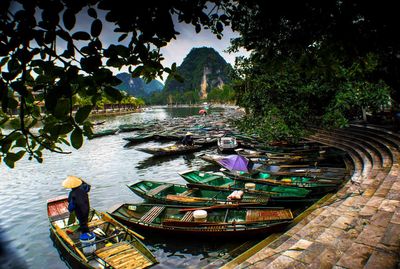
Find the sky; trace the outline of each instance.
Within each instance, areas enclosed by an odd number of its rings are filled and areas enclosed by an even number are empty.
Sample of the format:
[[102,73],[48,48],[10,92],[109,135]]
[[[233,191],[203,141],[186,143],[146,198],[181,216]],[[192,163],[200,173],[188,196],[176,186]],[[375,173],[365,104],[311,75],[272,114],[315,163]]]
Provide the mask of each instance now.
[[[193,25],[184,23],[178,23],[176,18],[173,18],[176,30],[179,34],[176,39],[171,40],[166,47],[161,48],[161,51],[165,60],[161,61],[164,67],[169,67],[175,62],[177,66],[181,65],[182,61],[192,48],[199,47],[209,47],[213,48],[230,64],[234,66],[236,56],[247,56],[250,54],[243,49],[236,53],[230,53],[225,52],[230,45],[230,40],[238,36],[240,34],[233,32],[229,26],[225,26],[223,33],[222,39],[218,39],[209,29],[202,29],[200,33],[196,33]],[[103,23],[103,28],[100,37],[103,43],[103,47],[107,47],[111,44],[116,44],[119,36],[119,34],[113,33],[114,25],[108,23]],[[93,20],[87,14],[87,8],[85,8],[78,14],[77,22],[71,33],[78,31],[90,31],[90,27]],[[62,53],[66,48],[66,42],[58,37],[57,44],[57,49],[58,53]],[[98,16],[104,22],[105,12],[101,10],[97,10]],[[14,1],[11,10],[16,11],[22,6]],[[128,68],[124,68],[120,70],[112,69],[113,73],[127,72]],[[41,13],[37,11],[36,17],[40,20]],[[167,77],[167,73],[162,77],[164,82]],[[127,39],[123,42],[128,42]]]
[[[225,26],[223,33],[222,39],[218,39],[209,29],[203,29],[197,34],[193,25],[184,23],[178,23],[176,18],[174,17],[175,30],[180,33],[177,38],[170,41],[167,46],[161,48],[161,52],[165,60],[161,61],[164,67],[169,67],[174,63],[176,63],[178,67],[192,48],[199,47],[209,47],[213,48],[230,64],[234,66],[236,56],[248,56],[250,53],[243,49],[236,53],[230,53],[225,52],[230,45],[230,39],[240,36],[237,32],[233,32],[230,26]],[[103,23],[103,29],[100,37],[105,47],[111,44],[116,44],[119,36],[120,35],[113,32],[114,25],[107,23]],[[87,9],[84,9],[81,13],[81,17],[77,20],[77,24],[73,31],[80,31],[78,30],[88,31],[93,20],[93,19],[87,16]],[[104,19],[105,15],[104,11],[97,10],[99,17]],[[127,72],[127,67],[120,70],[113,70],[114,73]],[[65,49],[65,45],[58,43],[60,46],[60,52]],[[164,82],[167,78],[167,74],[165,74],[162,81],[160,77],[157,79]],[[123,41],[127,43],[128,38]]]

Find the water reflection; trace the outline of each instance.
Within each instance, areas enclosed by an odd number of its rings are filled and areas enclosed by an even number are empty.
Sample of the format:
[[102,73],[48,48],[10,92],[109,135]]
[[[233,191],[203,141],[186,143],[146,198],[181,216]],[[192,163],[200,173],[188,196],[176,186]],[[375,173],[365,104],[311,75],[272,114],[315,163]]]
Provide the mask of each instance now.
[[[139,180],[150,179],[176,183],[186,183],[177,173],[192,169],[198,169],[208,164],[194,155],[180,156],[158,160],[150,159],[151,155],[135,150],[135,147],[127,148],[122,147],[126,144],[124,137],[132,136],[136,132],[113,135],[85,141],[83,147],[79,150],[69,149],[73,154],[66,155],[44,152],[44,163],[40,164],[34,161],[29,161],[25,158],[18,162],[15,169],[11,169],[0,163],[0,225],[3,230],[7,247],[15,257],[22,257],[26,260],[27,268],[66,268],[66,264],[62,261],[49,236],[49,227],[46,209],[46,200],[56,196],[65,195],[69,192],[61,187],[61,182],[69,175],[79,176],[93,186],[90,195],[91,205],[98,210],[105,211],[115,204],[120,203],[133,203],[142,202],[141,198],[133,194],[126,186]],[[236,247],[238,243],[227,243],[227,241],[214,241],[199,243],[158,238],[148,236],[144,242],[153,250],[160,263],[156,268],[198,268],[208,264],[212,260],[217,258],[222,254]],[[108,130],[123,124],[140,123],[160,119],[166,119],[190,113],[197,114],[198,108],[182,108],[172,109],[156,108],[148,112],[111,117],[105,117],[106,123],[100,126]],[[156,142],[148,142],[145,146],[161,146]],[[0,263],[1,268],[16,268],[14,267],[5,267],[4,263]],[[100,117],[95,121],[101,121]]]
[[143,160],[144,161],[139,161],[137,166],[135,167],[140,170],[145,169],[146,169],[153,166],[160,166],[164,164],[162,163],[169,162],[178,158],[181,158],[181,156],[177,155],[172,155],[170,156],[155,156],[149,157]]

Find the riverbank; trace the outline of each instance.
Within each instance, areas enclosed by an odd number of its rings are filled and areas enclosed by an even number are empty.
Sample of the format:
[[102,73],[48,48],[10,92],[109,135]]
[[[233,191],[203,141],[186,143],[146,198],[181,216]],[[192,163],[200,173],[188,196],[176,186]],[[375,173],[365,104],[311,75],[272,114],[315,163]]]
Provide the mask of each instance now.
[[400,135],[387,130],[371,126],[354,125],[346,129],[328,132],[320,131],[309,140],[336,147],[347,152],[351,158],[354,166],[354,170],[351,180],[335,194],[315,205],[301,221],[284,233],[271,235],[260,243],[226,264],[221,268],[274,268],[278,269],[301,268],[351,268],[386,269],[399,268],[400,264],[400,149]]

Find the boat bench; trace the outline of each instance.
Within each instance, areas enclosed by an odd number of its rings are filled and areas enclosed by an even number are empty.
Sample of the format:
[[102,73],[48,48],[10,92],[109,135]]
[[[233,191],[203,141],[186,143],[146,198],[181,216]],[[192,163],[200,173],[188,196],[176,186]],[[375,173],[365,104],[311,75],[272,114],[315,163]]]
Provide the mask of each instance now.
[[193,211],[189,211],[185,213],[185,214],[181,219],[181,221],[185,222],[189,222],[193,220]]
[[165,184],[161,185],[147,192],[148,197],[149,196],[153,196],[170,187],[171,186],[173,185],[171,184]]
[[106,223],[106,221],[101,219],[95,219],[97,220],[93,220],[88,223],[88,227],[90,228],[100,226],[102,224]]
[[139,221],[145,223],[150,223],[154,221],[161,213],[165,208],[164,206],[153,206],[147,213],[143,215]]
[[59,220],[68,219],[70,215],[70,211],[69,213],[68,211],[57,215],[54,215],[49,217],[51,221],[57,221]]
[[96,251],[94,254],[103,260],[108,264],[114,268],[119,269],[126,269],[145,268],[153,264],[150,260],[149,260],[141,253],[131,245],[125,242],[120,242],[108,247],[105,247]]
[[188,189],[190,190],[187,190],[177,195],[182,196],[187,196],[193,193],[195,191],[192,189]]

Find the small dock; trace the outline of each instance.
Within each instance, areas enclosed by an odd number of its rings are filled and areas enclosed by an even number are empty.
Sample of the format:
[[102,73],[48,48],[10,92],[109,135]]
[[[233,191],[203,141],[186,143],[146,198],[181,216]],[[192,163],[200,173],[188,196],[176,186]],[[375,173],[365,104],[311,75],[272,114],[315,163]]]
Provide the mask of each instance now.
[[297,218],[294,225],[284,233],[273,234],[223,266],[221,268],[275,268],[279,269],[288,268],[341,268],[388,269],[399,268],[400,262],[400,134],[370,125],[352,125],[347,128],[328,132],[319,130],[308,139],[341,149],[348,153],[351,160],[350,164],[353,168],[353,175],[346,185],[335,194],[327,196],[322,199]]

